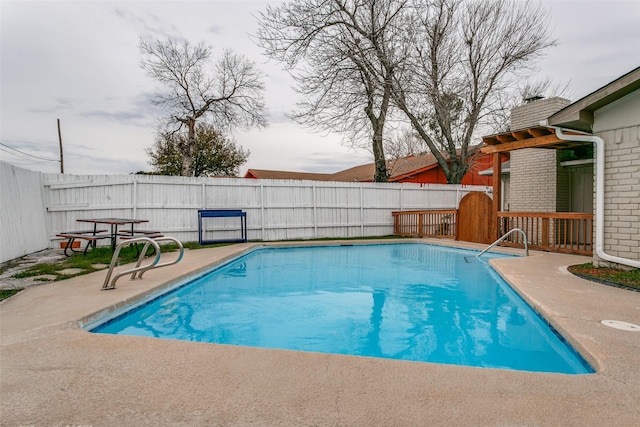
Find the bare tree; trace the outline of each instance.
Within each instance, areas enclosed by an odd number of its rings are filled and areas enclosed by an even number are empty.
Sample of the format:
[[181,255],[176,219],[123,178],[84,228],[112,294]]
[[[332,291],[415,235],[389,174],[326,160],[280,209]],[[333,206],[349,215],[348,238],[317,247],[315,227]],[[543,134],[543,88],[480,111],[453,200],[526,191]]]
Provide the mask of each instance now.
[[406,56],[400,51],[405,48],[400,35],[402,18],[409,0],[299,0],[268,8],[259,17],[258,42],[268,56],[284,63],[297,83],[297,91],[303,96],[292,118],[317,130],[343,133],[347,141],[354,145],[364,136],[370,139],[376,167],[374,181],[388,181],[383,143],[384,127],[390,112],[394,70]]
[[253,63],[241,55],[225,50],[211,72],[207,69],[211,54],[211,48],[201,43],[193,46],[186,42],[180,43],[173,39],[151,41],[140,40],[141,66],[154,79],[164,85],[165,91],[157,96],[155,103],[162,106],[168,110],[168,122],[177,125],[178,129],[187,127],[187,144],[182,144],[182,176],[192,176],[197,120],[207,120],[223,131],[235,127],[266,127],[263,96],[264,88],[260,74]]
[[416,156],[426,154],[429,150],[422,140],[411,127],[403,127],[397,130],[390,138],[385,139],[384,145],[387,158],[391,160],[411,156]]
[[437,159],[449,183],[459,183],[470,166],[470,161],[475,153],[471,142],[479,126],[488,123],[488,118],[499,109],[498,94],[516,83],[545,49],[556,44],[549,38],[547,13],[537,4],[529,1],[501,0],[466,1],[462,0],[416,0],[416,15],[411,29],[406,29],[414,49],[402,75],[395,74],[394,102],[406,115],[417,133]]

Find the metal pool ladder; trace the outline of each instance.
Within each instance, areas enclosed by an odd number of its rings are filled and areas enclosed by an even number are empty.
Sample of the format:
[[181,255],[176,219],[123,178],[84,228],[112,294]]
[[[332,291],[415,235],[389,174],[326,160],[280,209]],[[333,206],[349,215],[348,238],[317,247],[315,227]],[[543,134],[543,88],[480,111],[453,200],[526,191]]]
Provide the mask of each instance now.
[[521,229],[517,228],[514,228],[502,236],[478,254],[476,256],[477,259],[479,257],[489,250],[502,241],[510,235],[515,232],[519,232],[522,234],[524,243],[525,256],[528,256],[528,246],[526,233]]
[[[146,237],[136,237],[138,238],[129,239],[120,243],[115,249],[105,280],[101,289],[106,290],[115,289],[115,283],[121,277],[131,273],[131,280],[138,278],[139,280],[147,270],[168,266],[178,263],[183,258],[184,250],[182,243],[178,240],[172,237],[160,237],[153,239]],[[141,251],[135,267],[119,273],[114,276],[110,284],[109,284],[114,268],[116,265],[118,256],[123,246],[133,244],[144,243],[144,247]],[[157,241],[171,241],[177,244],[180,252],[177,259],[169,262],[159,263],[161,256],[161,252]],[[141,266],[142,261],[146,253],[149,246],[153,246],[155,251],[155,257],[153,261],[147,265]]]

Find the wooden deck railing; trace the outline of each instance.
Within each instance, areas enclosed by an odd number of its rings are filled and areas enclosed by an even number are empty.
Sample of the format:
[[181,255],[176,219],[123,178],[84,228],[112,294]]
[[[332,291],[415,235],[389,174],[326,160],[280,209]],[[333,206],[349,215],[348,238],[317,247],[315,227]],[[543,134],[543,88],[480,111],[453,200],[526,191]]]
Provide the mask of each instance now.
[[458,211],[454,209],[450,210],[436,210],[404,211],[392,212],[394,220],[394,234],[401,236],[428,237],[433,237],[457,239],[457,223]]
[[[514,228],[521,228],[527,235],[529,248],[539,250],[592,256],[593,246],[593,214],[586,213],[538,212],[498,212],[499,235],[503,235]],[[394,234],[399,236],[430,237],[457,239],[459,227],[458,218],[458,210],[429,210],[392,212],[394,220]],[[499,244],[505,246],[524,247],[521,234],[514,233]]]
[[[529,247],[533,249],[584,255],[592,255],[593,233],[593,214],[587,213],[573,213],[551,212],[544,213],[536,212],[498,212],[498,221],[500,228],[500,234],[503,235],[513,228],[520,228],[526,232],[529,242]],[[515,232],[501,244],[505,246],[523,247],[522,236]]]

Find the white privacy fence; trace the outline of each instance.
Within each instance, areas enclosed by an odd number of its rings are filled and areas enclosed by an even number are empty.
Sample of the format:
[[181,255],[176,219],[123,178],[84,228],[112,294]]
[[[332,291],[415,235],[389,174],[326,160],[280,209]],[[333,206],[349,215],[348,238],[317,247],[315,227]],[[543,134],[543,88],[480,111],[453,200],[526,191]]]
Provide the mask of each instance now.
[[[463,196],[470,191],[490,191],[489,187],[434,184],[430,185],[386,183],[357,183],[275,180],[256,180],[240,178],[197,178],[142,175],[86,175],[42,174],[40,189],[21,195],[36,200],[40,191],[43,228],[45,247],[60,247],[56,233],[86,229],[77,219],[118,217],[145,219],[150,222],[139,225],[140,229],[158,230],[182,241],[198,241],[198,209],[241,209],[247,213],[248,240],[276,240],[376,236],[393,235],[392,211],[420,209],[455,209]],[[240,237],[239,218],[211,218],[206,221],[206,239],[223,239]],[[22,224],[16,231],[26,240],[33,239],[32,230]],[[8,202],[3,185],[2,194],[3,207]],[[20,209],[10,215],[22,216]],[[2,261],[9,259],[2,253]]]
[[42,174],[15,167],[0,161],[0,263],[48,248],[50,243],[47,230],[47,219],[44,207],[44,199]]

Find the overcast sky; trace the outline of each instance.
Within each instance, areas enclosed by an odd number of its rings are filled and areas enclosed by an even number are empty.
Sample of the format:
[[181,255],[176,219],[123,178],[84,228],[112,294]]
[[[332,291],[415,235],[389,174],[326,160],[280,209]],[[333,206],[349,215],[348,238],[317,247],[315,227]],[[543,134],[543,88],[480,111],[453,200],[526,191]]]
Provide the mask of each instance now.
[[[181,37],[195,43],[202,41],[212,46],[216,57],[223,48],[231,48],[255,61],[265,76],[266,96],[270,124],[268,129],[236,133],[235,140],[252,153],[240,173],[249,168],[331,173],[373,160],[371,155],[342,146],[340,136],[316,134],[288,120],[285,115],[294,105],[297,96],[290,87],[291,81],[278,64],[268,61],[250,38],[257,28],[255,15],[269,3],[265,1],[56,1],[0,0],[0,101],[0,159],[28,169],[46,172],[60,172],[59,159],[57,119],[61,121],[65,174],[122,174],[151,169],[145,149],[153,145],[156,121],[163,113],[151,107],[150,99],[157,86],[139,67],[139,37]],[[542,3],[550,9],[552,34],[559,42],[539,64],[541,78],[548,78],[558,84],[569,84],[568,98],[575,101],[640,65],[640,0],[618,1],[614,0],[580,1],[555,0]]]

